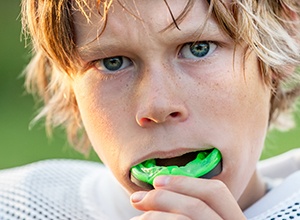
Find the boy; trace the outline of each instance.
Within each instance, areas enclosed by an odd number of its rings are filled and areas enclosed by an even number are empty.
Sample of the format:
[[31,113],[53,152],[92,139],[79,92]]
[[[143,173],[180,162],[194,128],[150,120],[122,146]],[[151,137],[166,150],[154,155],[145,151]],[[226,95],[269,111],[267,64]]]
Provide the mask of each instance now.
[[[48,161],[13,170],[3,171],[2,177],[16,179],[2,183],[4,201],[13,200],[17,205],[9,205],[4,202],[0,211],[11,220],[15,217],[29,219],[33,216],[48,219],[128,219],[136,215],[135,219],[242,219],[253,217],[258,219],[287,218],[296,218],[300,209],[299,171],[289,178],[278,187],[274,187],[262,178],[256,168],[263,146],[267,130],[281,112],[287,109],[298,95],[299,85],[284,88],[285,84],[296,78],[296,68],[300,63],[299,24],[300,5],[296,0],[234,1],[175,0],[171,1],[156,0],[148,1],[98,1],[68,0],[53,1],[23,0],[23,23],[31,37],[35,55],[26,70],[26,82],[30,92],[40,95],[45,105],[35,120],[45,117],[48,129],[61,124],[65,127],[71,143],[83,152],[87,152],[90,144],[113,176],[102,165],[72,161]],[[196,170],[202,169],[203,161],[215,151],[220,153],[219,170],[207,179],[180,175],[158,175],[150,185],[153,191],[143,186],[134,174],[136,167],[148,164],[158,169],[177,167],[178,172],[182,172],[194,158],[202,157]],[[14,190],[17,199],[9,194]],[[140,174],[147,175],[143,168]],[[282,197],[282,191],[289,191]],[[11,181],[16,184],[11,188]]]

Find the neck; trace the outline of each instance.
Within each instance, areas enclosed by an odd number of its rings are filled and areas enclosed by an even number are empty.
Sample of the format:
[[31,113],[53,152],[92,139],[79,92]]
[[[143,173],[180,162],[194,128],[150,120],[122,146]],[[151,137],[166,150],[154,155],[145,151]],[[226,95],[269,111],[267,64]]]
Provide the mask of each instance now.
[[255,171],[248,184],[245,190],[242,195],[238,201],[238,203],[242,210],[244,210],[249,207],[253,204],[259,199],[265,195],[266,191],[266,187],[264,182],[263,181],[261,176]]

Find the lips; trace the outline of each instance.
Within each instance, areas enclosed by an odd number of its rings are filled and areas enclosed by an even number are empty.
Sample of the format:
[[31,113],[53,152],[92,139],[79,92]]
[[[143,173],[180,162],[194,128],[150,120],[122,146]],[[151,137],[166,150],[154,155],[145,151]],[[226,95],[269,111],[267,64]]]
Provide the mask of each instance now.
[[222,170],[222,165],[221,161],[222,157],[220,151],[215,148],[208,150],[188,153],[181,156],[172,158],[164,159],[153,159],[147,160],[131,168],[131,181],[135,183],[135,184],[144,188],[151,189],[153,188],[153,182],[156,177],[162,175],[179,175],[192,177],[197,178],[210,178],[214,176],[219,174]]

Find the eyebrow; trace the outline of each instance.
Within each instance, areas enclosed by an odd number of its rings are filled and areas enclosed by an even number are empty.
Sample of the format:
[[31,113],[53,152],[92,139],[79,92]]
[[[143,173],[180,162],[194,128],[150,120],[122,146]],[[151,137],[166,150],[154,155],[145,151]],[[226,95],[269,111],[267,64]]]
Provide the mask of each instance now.
[[[109,48],[113,48],[115,44],[110,39],[106,44],[106,40],[105,39],[102,43],[102,40],[100,45],[100,43],[97,43],[97,45],[94,45],[93,42],[88,43],[85,45],[77,48],[80,58],[84,60],[88,60],[91,58],[95,57],[99,57],[99,54],[101,54],[101,56],[109,57],[108,55],[106,56],[106,51],[109,51]],[[94,42],[98,42],[97,38]]]
[[[216,22],[209,18],[203,26],[203,24],[194,29],[192,24],[189,29],[188,25],[183,27],[187,27],[187,29],[178,30],[177,28],[165,30],[163,34],[166,36],[164,41],[175,42],[195,42],[203,39],[203,41],[213,39],[217,36],[226,37],[226,33],[222,32],[219,26]],[[120,50],[124,51],[128,46],[123,43],[127,40],[121,40],[107,37],[105,34],[94,38],[96,39],[82,46],[77,48],[80,57],[84,60],[88,60],[94,58],[100,59],[98,58],[112,57],[108,54],[114,53],[113,57],[114,56],[123,55],[116,52]],[[173,34],[173,32],[177,32],[179,34]],[[158,34],[161,32],[159,30]]]

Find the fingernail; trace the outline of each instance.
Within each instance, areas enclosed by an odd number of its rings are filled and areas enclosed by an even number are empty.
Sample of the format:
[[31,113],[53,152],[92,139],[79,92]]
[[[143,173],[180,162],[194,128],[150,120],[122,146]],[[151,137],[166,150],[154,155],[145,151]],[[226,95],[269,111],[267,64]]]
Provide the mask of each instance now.
[[142,199],[146,196],[147,192],[136,192],[132,194],[131,197],[131,201],[134,203],[140,202],[142,200],[144,200]]
[[156,187],[160,187],[164,186],[168,184],[170,180],[170,177],[168,176],[159,176],[155,178],[154,181],[154,186]]

